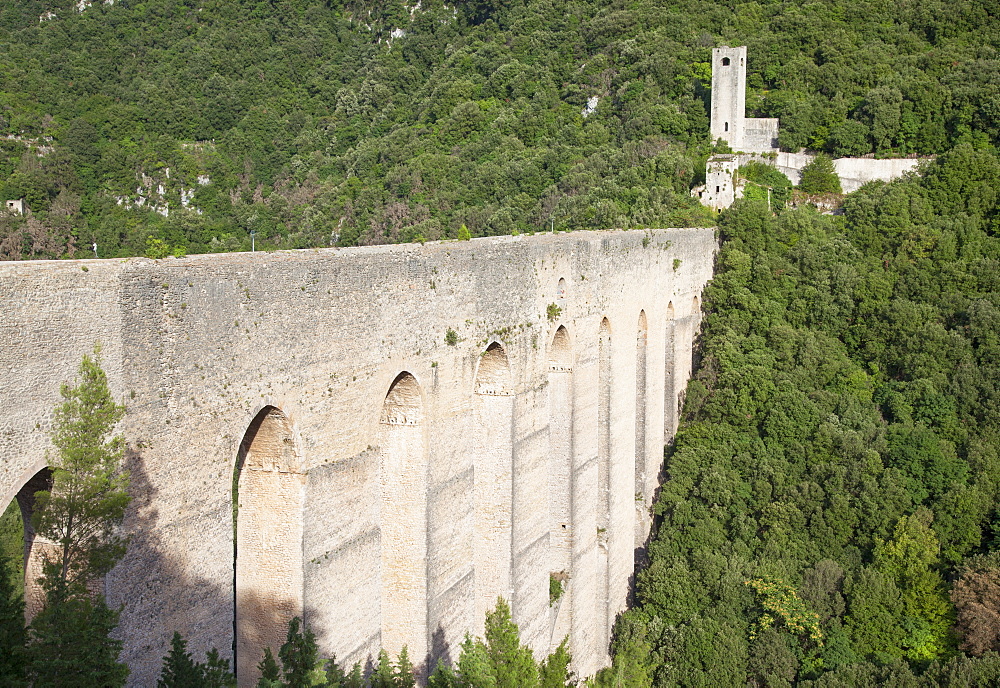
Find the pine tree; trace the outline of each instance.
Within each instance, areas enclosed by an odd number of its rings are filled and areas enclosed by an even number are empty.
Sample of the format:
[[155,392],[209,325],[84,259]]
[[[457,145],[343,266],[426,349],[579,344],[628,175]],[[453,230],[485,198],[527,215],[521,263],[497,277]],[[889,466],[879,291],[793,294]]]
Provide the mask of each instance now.
[[498,688],[519,688],[538,685],[538,669],[530,649],[520,643],[519,630],[512,620],[509,604],[500,596],[494,610],[487,612],[485,630],[487,655],[493,669],[493,674]]
[[566,686],[570,679],[569,667],[571,656],[568,647],[568,638],[564,638],[558,648],[545,659],[539,668],[539,688],[562,688]]
[[77,387],[61,386],[63,401],[56,409],[52,440],[58,455],[50,461],[53,471],[53,490],[36,492],[33,522],[36,533],[57,544],[54,552],[43,560],[42,588],[45,593],[44,607],[31,624],[28,651],[28,672],[34,686],[92,686],[106,688],[123,685],[128,675],[128,666],[116,661],[123,643],[108,637],[117,625],[118,612],[107,607],[102,595],[92,595],[87,585],[107,574],[125,551],[126,540],[117,533],[128,503],[128,474],[119,468],[125,444],[121,436],[112,436],[114,428],[124,414],[124,408],[113,401],[99,359],[99,345],[93,358],[85,355],[79,369],[81,379]]
[[412,662],[409,660],[407,647],[404,645],[399,654],[394,673],[395,686],[399,688],[415,688],[415,680]]
[[56,553],[43,563],[44,579],[51,584],[56,577],[69,584],[67,591],[72,595],[85,594],[87,584],[105,575],[125,553],[126,539],[116,531],[124,518],[129,499],[127,492],[128,474],[119,467],[124,451],[124,440],[120,435],[112,436],[115,426],[124,415],[124,407],[115,403],[108,388],[106,376],[100,365],[100,347],[96,346],[93,359],[85,354],[78,370],[82,381],[75,387],[62,385],[61,394],[64,400],[56,409],[52,440],[58,452],[53,463],[53,485],[51,491],[37,491],[33,523],[36,533],[56,544]]
[[280,670],[276,661],[270,648],[265,648],[263,657],[258,667],[261,676],[257,684],[257,688],[282,688],[282,684],[280,676]]
[[179,633],[175,632],[171,642],[171,650],[164,659],[161,675],[157,683],[158,688],[228,688],[236,686],[235,678],[230,670],[229,661],[219,657],[218,651],[213,649],[207,653],[206,663],[195,662],[186,649],[186,642]]
[[325,663],[325,688],[342,688],[345,684],[346,675],[336,661],[336,657],[334,656]]
[[364,688],[365,684],[360,663],[355,663],[353,666],[350,674],[346,676],[342,684],[343,688]]
[[169,652],[164,658],[160,677],[157,683],[157,688],[198,688],[202,686],[203,673],[200,666],[192,658],[191,654],[186,651],[186,642],[180,634],[175,631],[171,641],[171,648]]
[[206,662],[201,666],[203,678],[203,688],[236,688],[237,685],[235,677],[231,670],[229,660],[220,657],[218,651],[214,648],[206,654]]
[[73,590],[70,583],[57,578],[47,582],[46,604],[32,622],[30,630],[31,641],[28,647],[28,673],[34,688],[114,688],[125,685],[129,672],[127,665],[116,661],[123,642],[109,637],[118,623],[118,612],[107,607],[102,596],[98,595],[95,599]]
[[480,639],[474,639],[467,635],[461,646],[461,650],[457,665],[459,681],[458,685],[464,688],[495,688],[498,684],[486,646]]
[[394,688],[395,684],[393,667],[390,657],[383,648],[379,653],[377,666],[370,678],[370,682],[371,688]]
[[291,688],[308,688],[317,684],[318,679],[325,681],[325,676],[321,678],[316,675],[317,668],[321,667],[315,637],[311,630],[301,631],[302,624],[299,617],[295,617],[290,621],[285,643],[279,648],[279,657],[281,661],[286,687]]
[[428,679],[428,688],[458,688],[460,684],[459,678],[451,668],[443,661],[439,661],[435,669]]

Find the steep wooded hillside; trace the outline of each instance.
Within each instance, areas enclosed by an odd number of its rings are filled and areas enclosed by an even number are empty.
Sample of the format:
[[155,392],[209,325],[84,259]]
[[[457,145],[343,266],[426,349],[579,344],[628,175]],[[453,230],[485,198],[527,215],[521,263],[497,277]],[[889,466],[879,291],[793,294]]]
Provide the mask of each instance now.
[[688,388],[684,422],[667,456],[650,567],[638,575],[637,606],[617,625],[616,670],[635,679],[620,685],[704,686],[988,686],[1000,681],[998,601],[1000,586],[1000,349],[1000,158],[963,143],[935,160],[920,177],[870,185],[847,197],[841,217],[786,210],[773,217],[764,201],[740,200],[722,218],[723,245],[715,278],[706,293],[700,365]]
[[723,43],[749,45],[750,114],[781,117],[784,148],[807,146],[837,154],[940,154],[961,140],[984,146],[1000,136],[998,20],[986,2],[835,0],[828,2],[564,2],[559,0],[347,3],[298,0],[130,0],[81,6],[73,0],[11,0],[0,7],[0,131],[0,196],[25,198],[33,216],[0,222],[0,257],[58,257],[97,247],[101,256],[248,249],[251,230],[263,247],[345,245],[453,237],[464,223],[474,235],[611,226],[684,226],[709,221],[686,194],[709,152],[707,108],[711,47]]

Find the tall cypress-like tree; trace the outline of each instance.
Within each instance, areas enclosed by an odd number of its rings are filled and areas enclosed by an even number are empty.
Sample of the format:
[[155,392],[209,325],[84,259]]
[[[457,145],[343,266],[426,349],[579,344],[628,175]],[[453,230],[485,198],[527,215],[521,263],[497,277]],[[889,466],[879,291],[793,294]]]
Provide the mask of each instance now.
[[190,653],[186,649],[186,642],[180,634],[175,631],[171,642],[171,648],[168,654],[164,659],[160,678],[157,682],[157,688],[200,688],[202,684],[203,674],[201,667],[193,659]]
[[404,645],[399,654],[396,664],[394,674],[395,683],[398,688],[414,688],[416,684],[413,669],[413,665],[409,658],[407,646]]
[[487,653],[498,688],[516,688],[537,685],[539,676],[537,667],[531,649],[521,644],[517,625],[513,621],[508,603],[500,596],[494,610],[486,613],[485,636]]
[[360,663],[355,663],[350,673],[344,677],[342,684],[343,688],[364,688],[365,685]]
[[257,684],[257,688],[281,688],[283,684],[280,677],[280,670],[276,661],[270,648],[265,648],[264,654],[262,659],[258,666],[261,676]]
[[235,677],[231,670],[229,660],[220,657],[218,650],[213,648],[206,653],[206,662],[201,665],[203,679],[202,688],[236,688],[237,685]]
[[290,621],[285,643],[279,648],[279,654],[285,681],[284,685],[290,688],[307,688],[324,685],[327,681],[327,675],[324,666],[326,662],[320,659],[315,636],[311,630],[303,629],[303,625],[299,617],[295,617]]
[[160,677],[157,683],[157,688],[235,688],[236,682],[228,661],[220,657],[216,649],[210,650],[207,654],[205,663],[196,662],[187,650],[187,643],[179,633],[175,631],[171,644],[171,649],[164,659]]
[[568,637],[563,639],[558,648],[545,659],[539,667],[539,688],[562,688],[566,686],[569,679],[569,665],[571,661],[571,655],[568,648]]
[[386,650],[382,649],[379,653],[378,658],[378,663],[375,670],[369,678],[371,688],[395,688],[394,671],[390,656]]

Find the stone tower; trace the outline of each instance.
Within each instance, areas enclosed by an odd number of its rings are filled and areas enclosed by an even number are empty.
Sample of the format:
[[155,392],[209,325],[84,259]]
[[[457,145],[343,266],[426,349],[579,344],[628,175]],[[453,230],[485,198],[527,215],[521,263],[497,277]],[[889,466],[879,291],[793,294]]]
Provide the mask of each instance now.
[[732,48],[724,46],[713,49],[712,62],[712,97],[710,130],[713,142],[721,139],[729,144],[735,150],[741,149],[743,139],[746,92],[746,62],[747,48],[744,46]]

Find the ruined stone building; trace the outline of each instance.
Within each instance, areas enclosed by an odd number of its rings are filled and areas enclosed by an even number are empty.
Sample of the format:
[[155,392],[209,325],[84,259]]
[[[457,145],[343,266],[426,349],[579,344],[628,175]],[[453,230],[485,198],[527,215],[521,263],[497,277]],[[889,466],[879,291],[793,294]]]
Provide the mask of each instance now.
[[[99,342],[111,390],[128,408],[121,429],[129,445],[132,503],[124,526],[131,539],[126,556],[103,582],[110,605],[122,608],[119,632],[134,686],[153,686],[173,631],[183,633],[196,657],[213,647],[235,661],[241,685],[250,685],[264,646],[280,646],[289,618],[300,614],[317,636],[321,653],[348,665],[408,647],[412,660],[429,668],[440,659],[456,660],[464,634],[481,632],[485,613],[503,595],[526,641],[540,658],[569,636],[577,674],[587,676],[607,663],[611,624],[625,607],[635,561],[645,547],[665,444],[674,432],[700,320],[700,295],[711,274],[716,243],[711,228],[485,238],[464,242],[149,259],[12,262],[0,264],[0,395],[5,405],[0,446],[0,499],[31,509],[31,494],[45,484],[52,417],[62,383],[73,381],[81,358]],[[565,581],[563,596],[550,605],[550,577]],[[45,544],[31,541],[30,567]]]
[[[727,208],[743,195],[743,182],[737,173],[739,167],[753,160],[773,165],[796,185],[800,182],[802,169],[815,157],[802,151],[794,153],[780,151],[778,144],[779,122],[777,118],[746,118],[746,72],[747,48],[722,46],[712,50],[712,89],[710,119],[710,131],[713,143],[721,140],[728,144],[734,153],[713,155],[706,163],[706,183],[692,190],[692,194],[699,198],[703,204],[717,210]],[[899,159],[839,158],[833,161],[844,193],[850,193],[873,180],[890,181],[917,168],[921,160],[914,158]]]

